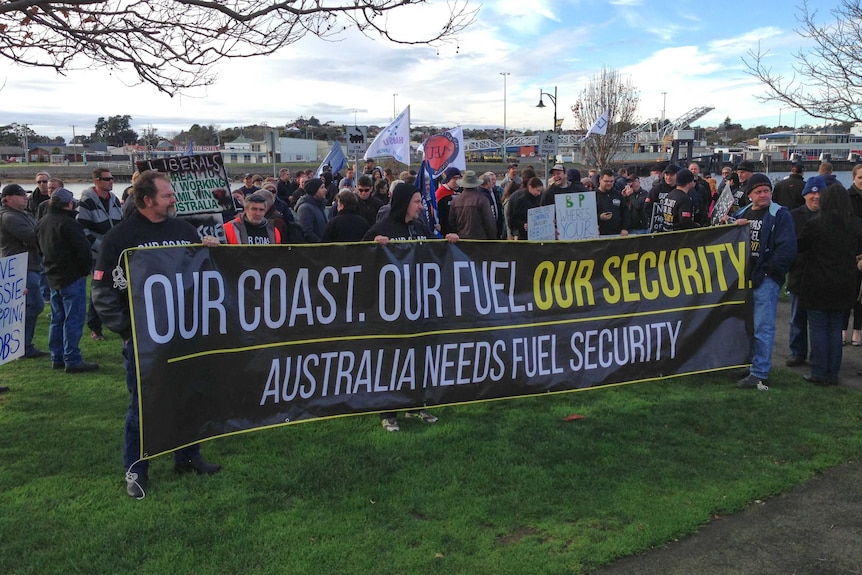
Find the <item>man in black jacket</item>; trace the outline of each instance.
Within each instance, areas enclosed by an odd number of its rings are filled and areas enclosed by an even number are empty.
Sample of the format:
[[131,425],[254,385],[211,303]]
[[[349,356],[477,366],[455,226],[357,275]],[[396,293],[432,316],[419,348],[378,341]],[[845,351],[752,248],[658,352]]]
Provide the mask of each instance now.
[[802,192],[806,184],[804,177],[804,165],[801,163],[794,163],[791,168],[791,172],[789,176],[776,184],[773,193],[773,200],[792,211],[806,204],[805,198],[803,197]]
[[69,190],[61,188],[51,194],[46,214],[37,224],[36,231],[39,244],[44,260],[45,272],[50,290],[51,317],[49,331],[49,347],[53,369],[64,369],[68,373],[88,372],[98,369],[98,364],[84,361],[79,346],[86,315],[87,300],[86,279],[92,267],[91,245],[85,234],[82,226],[76,219],[76,202]]
[[[141,460],[140,441],[139,401],[137,382],[137,371],[133,350],[131,316],[127,291],[127,271],[124,266],[122,255],[124,249],[143,246],[182,245],[201,242],[208,247],[218,246],[218,239],[209,235],[201,239],[193,225],[176,217],[176,200],[169,177],[164,173],[150,171],[142,173],[134,188],[136,210],[129,218],[110,230],[105,236],[93,274],[93,303],[107,327],[121,336],[124,342],[123,354],[126,371],[126,383],[131,397],[124,430],[124,463],[126,471],[126,491],[129,496],[139,500],[144,498],[148,482],[148,460]],[[177,450],[174,455],[176,472],[217,473],[222,467],[203,461],[198,443]]]

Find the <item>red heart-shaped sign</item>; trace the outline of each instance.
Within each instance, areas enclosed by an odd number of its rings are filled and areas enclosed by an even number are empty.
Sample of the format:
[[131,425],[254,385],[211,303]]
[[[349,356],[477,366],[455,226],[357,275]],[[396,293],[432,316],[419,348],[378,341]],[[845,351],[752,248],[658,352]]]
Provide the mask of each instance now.
[[446,133],[435,135],[427,139],[424,144],[424,155],[435,175],[443,172],[450,164],[456,160],[459,150],[458,141],[447,132]]

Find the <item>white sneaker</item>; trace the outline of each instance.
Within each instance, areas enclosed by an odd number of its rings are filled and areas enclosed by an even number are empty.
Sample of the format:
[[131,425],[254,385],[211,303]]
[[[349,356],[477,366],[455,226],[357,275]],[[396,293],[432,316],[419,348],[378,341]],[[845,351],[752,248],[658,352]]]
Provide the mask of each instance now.
[[408,418],[416,418],[420,419],[424,423],[432,424],[437,422],[438,418],[430,413],[424,410],[420,410],[418,411],[410,411],[406,412],[405,417]]
[[400,431],[400,428],[395,417],[385,418],[381,419],[381,424],[383,428],[387,431],[393,432]]

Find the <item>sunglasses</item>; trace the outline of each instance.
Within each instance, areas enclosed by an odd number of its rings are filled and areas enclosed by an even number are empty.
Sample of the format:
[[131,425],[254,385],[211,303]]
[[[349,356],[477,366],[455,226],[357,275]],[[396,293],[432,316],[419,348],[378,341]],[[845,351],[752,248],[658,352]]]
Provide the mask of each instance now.
[[99,180],[104,181],[114,181],[114,178],[112,177],[100,177]]
[[39,184],[43,184],[48,183],[48,180],[37,180],[36,183]]

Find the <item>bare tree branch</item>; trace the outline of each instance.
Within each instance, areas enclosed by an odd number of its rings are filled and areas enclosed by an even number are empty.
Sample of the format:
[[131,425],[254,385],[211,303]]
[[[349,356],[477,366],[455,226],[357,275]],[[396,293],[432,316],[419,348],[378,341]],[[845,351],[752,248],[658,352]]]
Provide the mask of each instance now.
[[151,84],[171,96],[190,88],[211,85],[216,79],[213,67],[221,58],[241,58],[272,54],[310,34],[325,39],[333,39],[347,30],[354,28],[371,37],[377,36],[394,43],[435,45],[450,39],[473,22],[477,10],[469,9],[468,0],[449,0],[447,15],[432,32],[417,35],[416,30],[427,30],[437,23],[422,22],[422,26],[412,26],[398,34],[387,27],[388,14],[403,8],[425,4],[426,0],[85,0],[59,2],[13,0],[0,3],[0,55],[18,64],[51,68],[62,74],[72,70],[106,66],[110,69],[132,69],[141,82]]
[[742,58],[750,74],[766,85],[767,95],[758,98],[762,101],[777,101],[804,112],[813,117],[839,122],[862,121],[862,23],[862,0],[843,0],[830,11],[836,21],[825,24],[817,23],[817,9],[811,9],[805,0],[798,18],[801,28],[796,31],[801,36],[815,42],[810,52],[799,51],[793,55],[793,73],[788,77],[774,71],[770,63],[773,56],[759,45],[756,51],[748,51],[748,58]]
[[582,130],[587,131],[603,112],[608,111],[609,125],[605,135],[592,134],[583,144],[587,164],[603,169],[608,166],[620,147],[623,135],[635,123],[639,99],[639,94],[632,84],[630,78],[623,79],[618,70],[603,67],[601,71],[591,78],[586,88],[582,91],[576,104],[571,109]]

